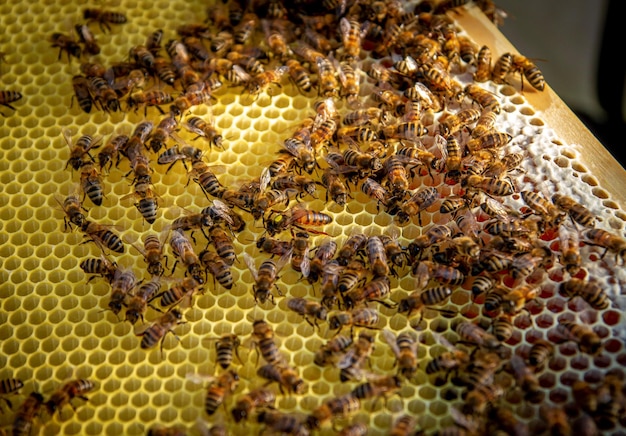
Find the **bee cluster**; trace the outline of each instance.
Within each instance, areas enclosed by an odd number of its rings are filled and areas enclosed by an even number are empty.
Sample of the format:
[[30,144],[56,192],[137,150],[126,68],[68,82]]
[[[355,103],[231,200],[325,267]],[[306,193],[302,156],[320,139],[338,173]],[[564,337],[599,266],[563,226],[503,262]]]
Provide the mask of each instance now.
[[[205,22],[178,25],[171,40],[165,28],[148,33],[144,44],[130,47],[128,61],[104,65],[92,59],[102,52],[89,26],[96,23],[102,32],[121,30],[128,19],[122,12],[86,8],[75,37],[55,32],[49,42],[70,60],[80,60],[80,73],[72,77],[74,97],[82,112],[145,114],[128,134],[114,134],[106,140],[92,135],[63,136],[70,149],[67,168],[78,173],[78,191],[57,200],[65,215],[65,230],[77,228],[103,252],[79,263],[86,275],[109,286],[105,309],[133,326],[140,350],[163,349],[166,337],[185,322],[185,313],[209,291],[216,294],[245,287],[256,305],[248,337],[234,331],[213,339],[218,374],[209,378],[203,413],[207,434],[229,434],[255,422],[264,434],[315,434],[332,430],[345,435],[367,434],[369,413],[397,398],[410,401],[409,387],[431,386],[449,403],[445,423],[436,429],[414,411],[395,413],[386,434],[571,434],[574,423],[591,435],[625,426],[626,417],[624,371],[605,366],[609,333],[596,331],[590,324],[612,311],[610,296],[589,272],[588,259],[614,270],[626,260],[626,239],[597,226],[595,214],[563,192],[550,195],[524,177],[521,137],[502,130],[500,97],[487,89],[492,83],[519,86],[521,92],[543,92],[545,83],[538,67],[521,54],[505,53],[492,61],[490,47],[477,45],[454,24],[467,1],[421,1],[410,7],[399,1],[230,1],[208,6]],[[207,160],[208,151],[219,154],[230,147],[210,108],[228,93],[240,93],[240,104],[249,105],[289,89],[312,100],[304,118],[280,139],[258,178],[231,186]],[[267,314],[285,308],[310,325],[310,335],[323,341],[311,355],[312,367],[333,373],[342,393],[325,397],[320,404],[286,412],[275,404],[282,398],[304,398],[311,389],[303,370],[286,354]],[[119,199],[132,201],[148,229],[140,242],[121,235],[118,226],[89,219],[86,208],[100,208],[108,197],[107,178],[127,165],[131,192]],[[168,222],[159,214],[164,202],[153,176],[185,169],[195,208]],[[62,389],[63,399],[48,402],[36,391],[22,404],[29,423],[95,388],[93,382],[81,379]],[[557,395],[549,393],[555,382],[549,372],[562,370],[564,358],[576,353],[589,357],[601,371],[592,378],[562,382],[570,389]],[[393,224],[383,231],[355,227],[343,241],[327,229],[358,206]],[[243,343],[255,348],[258,356],[254,379],[244,381],[236,369]],[[130,247],[145,260],[145,274],[112,260]],[[300,276],[307,295],[295,297],[282,282],[289,270]],[[497,24],[505,14],[491,2],[474,2]],[[154,425],[147,434],[186,434],[182,425]],[[372,357],[377,347],[393,357],[393,368],[382,369]],[[26,434],[23,415],[15,414],[14,434]],[[254,244],[241,241],[243,233],[255,233]],[[564,313],[546,322],[545,310]],[[530,345],[519,344],[523,329]],[[206,146],[189,145],[201,137]]]

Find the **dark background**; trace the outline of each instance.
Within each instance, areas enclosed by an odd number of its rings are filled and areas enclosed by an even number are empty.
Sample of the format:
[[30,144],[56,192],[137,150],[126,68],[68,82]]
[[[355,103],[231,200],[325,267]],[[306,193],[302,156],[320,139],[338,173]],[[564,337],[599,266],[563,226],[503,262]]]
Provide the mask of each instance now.
[[625,51],[624,25],[618,0],[496,0],[495,4],[507,13],[504,23],[499,29],[521,54],[534,60],[544,75],[546,81],[617,160],[626,168],[626,149],[624,142],[626,135],[624,96],[626,69],[623,58]]

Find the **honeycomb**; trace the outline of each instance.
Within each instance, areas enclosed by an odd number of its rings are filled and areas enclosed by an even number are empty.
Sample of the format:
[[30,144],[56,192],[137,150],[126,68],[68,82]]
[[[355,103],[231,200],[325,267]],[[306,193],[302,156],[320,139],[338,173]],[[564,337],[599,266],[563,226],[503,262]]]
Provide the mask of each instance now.
[[[306,387],[298,394],[282,393],[274,383],[268,387],[276,393],[276,410],[304,419],[325,401],[351,392],[359,382],[340,383],[338,367],[315,365],[314,354],[334,333],[322,320],[317,328],[287,306],[288,297],[319,298],[318,290],[287,265],[280,273],[274,304],[256,302],[252,290],[255,280],[245,261],[247,253],[258,266],[270,256],[258,250],[255,243],[264,233],[262,221],[249,218],[234,242],[237,260],[231,268],[235,284],[230,291],[209,280],[190,306],[180,307],[185,321],[164,337],[163,344],[148,350],[140,348],[141,321],[134,326],[108,310],[111,288],[101,277],[90,280],[80,267],[81,260],[100,257],[102,252],[94,243],[85,243],[81,231],[64,231],[64,214],[58,202],[77,189],[78,173],[65,166],[70,155],[63,132],[75,139],[84,134],[106,139],[119,134],[131,135],[136,125],[147,119],[157,123],[161,116],[154,108],[85,114],[72,99],[71,77],[79,73],[76,58],[69,62],[50,46],[49,36],[55,32],[71,33],[89,2],[41,1],[0,3],[0,22],[6,30],[2,40],[1,89],[19,91],[24,97],[12,104],[16,111],[4,107],[0,136],[0,225],[1,379],[18,378],[25,383],[18,393],[1,395],[13,403],[0,414],[0,427],[9,431],[18,407],[31,392],[40,392],[47,398],[69,379],[90,379],[96,388],[56,414],[42,413],[34,420],[35,434],[138,435],[160,426],[175,427],[193,434],[205,434],[208,426],[225,425],[229,434],[258,434],[265,430],[253,419],[235,425],[229,414],[238,398],[265,383],[256,374],[261,363],[251,338],[253,321],[263,319],[273,327],[280,352],[298,372]],[[626,282],[626,273],[615,256],[587,243],[580,246],[585,265],[579,277],[595,279],[612,302],[609,307],[595,311],[579,298],[567,299],[558,293],[564,275],[558,265],[540,274],[541,292],[514,320],[515,329],[504,345],[509,354],[527,358],[531,345],[543,338],[555,344],[555,355],[537,376],[543,403],[564,410],[576,409],[571,387],[580,379],[594,386],[601,384],[607,373],[626,364],[622,290]],[[426,363],[447,351],[436,338],[459,341],[453,325],[460,320],[473,320],[489,330],[490,319],[483,309],[484,297],[471,298],[471,282],[465,281],[438,308],[448,309],[453,315],[429,309],[409,319],[392,306],[379,305],[380,320],[367,371],[379,375],[396,375],[395,356],[380,331],[419,333],[419,371],[389,398],[363,401],[359,410],[311,433],[335,434],[352,424],[365,424],[369,434],[388,434],[394,422],[405,413],[414,416],[417,429],[432,435],[456,422],[452,411],[461,406],[463,389],[452,379],[434,379],[425,372]],[[514,137],[505,150],[525,153],[520,172],[511,174],[517,193],[505,200],[514,209],[528,210],[518,192],[531,189],[550,196],[557,191],[579,200],[596,216],[597,226],[623,238],[626,215],[587,167],[576,144],[564,143],[524,96],[537,92],[528,88],[521,94],[519,82],[498,85],[488,82],[481,85],[495,95],[502,108],[496,127]],[[205,150],[205,159],[224,186],[237,186],[259,177],[297,125],[315,114],[316,93],[307,96],[286,80],[255,98],[227,85],[216,91],[212,103],[192,107],[191,114],[214,120],[224,139],[223,150],[194,139],[194,135],[181,129],[183,140]],[[212,204],[179,161],[169,170],[153,161],[152,183],[160,199],[157,220],[150,226],[133,205],[129,162],[123,160],[104,177],[105,197],[101,207],[84,200],[88,220],[113,226],[127,244],[124,254],[110,254],[120,267],[133,271],[139,280],[149,280],[143,258],[128,242],[139,243],[147,233],[163,234],[174,219]],[[208,6],[202,2],[129,0],[105,6],[125,13],[128,23],[111,25],[110,32],[91,26],[103,51],[94,58],[107,65],[128,60],[129,48],[144,43],[152,30],[165,29],[164,41],[174,37],[177,25],[197,22]],[[345,208],[326,200],[324,188],[317,188],[316,198],[304,198],[307,208],[329,214],[334,221],[320,229],[340,244],[356,232],[374,235],[398,233],[398,241],[405,247],[433,224],[444,224],[451,219],[433,205],[403,227],[361,191],[354,190]],[[205,413],[205,392],[210,383],[223,372],[217,365],[214,339],[236,333],[243,343],[231,365],[240,376],[239,385],[212,416]],[[501,401],[530,431],[543,432],[545,427],[538,402],[528,401],[512,377],[503,372],[495,377],[506,390]],[[587,324],[602,340],[601,354],[582,354],[574,342],[560,339],[556,326],[562,318]],[[390,301],[398,303],[416,289],[416,278],[404,267],[391,281]],[[440,173],[412,178],[411,190],[434,185],[443,198],[459,193],[460,185],[448,184]],[[163,283],[172,283],[185,274],[179,265],[170,273],[174,258],[171,253]],[[624,417],[601,430],[613,434],[624,434]],[[361,96],[367,103],[374,82],[364,77]],[[163,315],[150,307],[145,316],[147,326]],[[549,248],[558,247],[556,234],[541,235]],[[318,246],[327,236],[311,233],[311,246]],[[422,122],[434,132],[437,114]],[[195,249],[203,250],[203,235],[196,234]],[[432,133],[423,142],[436,153]],[[351,110],[340,100],[337,109],[343,114]],[[463,84],[472,79],[460,74]]]

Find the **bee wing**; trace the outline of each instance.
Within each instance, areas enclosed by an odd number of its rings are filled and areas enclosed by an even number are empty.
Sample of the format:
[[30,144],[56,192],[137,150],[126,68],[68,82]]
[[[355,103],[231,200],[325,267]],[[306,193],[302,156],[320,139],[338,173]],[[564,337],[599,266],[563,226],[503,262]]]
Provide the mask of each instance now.
[[452,352],[455,352],[459,350],[451,343],[441,334],[437,332],[433,331],[430,331],[431,335],[435,338],[436,342],[443,346],[447,349]]
[[214,382],[217,378],[218,377],[202,374],[192,373],[188,373],[185,375],[185,379],[195,384],[201,384],[210,383]]
[[491,197],[487,196],[484,199],[484,203],[488,206],[490,210],[494,211],[497,215],[503,219],[508,220],[509,215],[507,210],[505,206]]
[[342,17],[339,23],[339,29],[341,34],[343,38],[346,38],[349,34],[351,29],[351,25],[349,21],[346,17]]
[[277,260],[276,264],[276,268],[277,272],[281,271],[284,266],[288,263],[290,262],[292,255],[293,251],[293,247],[289,247],[291,248],[286,252]]
[[244,252],[243,257],[244,257],[244,261],[246,265],[252,274],[253,277],[256,282],[258,279],[258,271],[256,267],[254,259],[247,253]]
[[233,72],[236,74],[237,78],[243,82],[243,83],[247,83],[251,81],[252,80],[252,76],[245,71],[242,67],[236,64],[235,63],[232,67]]
[[343,369],[348,368],[354,364],[356,360],[355,352],[356,354],[355,348],[351,348],[345,353],[343,355],[338,361],[335,366],[341,369]]
[[434,140],[435,144],[440,152],[443,160],[446,160],[448,157],[447,141],[442,135],[438,134],[436,134]]
[[382,335],[385,341],[390,347],[394,355],[397,357],[400,355],[400,350],[397,344],[397,339],[394,333],[389,330],[385,329],[383,330],[382,331]]
[[260,178],[260,191],[262,192],[266,190],[266,189],[269,185],[271,181],[271,175],[270,171],[268,167],[264,167],[262,171]]
[[234,221],[230,215],[230,207],[220,200],[214,198],[213,202],[214,210],[218,216],[226,221],[229,225],[233,225]]
[[62,130],[62,134],[67,146],[72,150],[73,146],[72,134],[70,129],[68,128],[63,128]]
[[310,272],[310,263],[309,252],[309,248],[308,246],[305,250],[303,259],[300,266],[301,272],[302,274],[305,278],[309,276]]

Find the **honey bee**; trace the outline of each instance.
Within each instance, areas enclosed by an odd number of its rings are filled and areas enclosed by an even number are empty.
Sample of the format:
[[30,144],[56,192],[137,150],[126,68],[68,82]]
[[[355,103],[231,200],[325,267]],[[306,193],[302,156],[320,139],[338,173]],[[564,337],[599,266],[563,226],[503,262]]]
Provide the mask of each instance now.
[[312,120],[305,122],[296,130],[292,136],[288,138],[283,142],[284,152],[293,157],[295,162],[298,167],[311,174],[315,168],[316,164],[314,150],[311,145],[311,134]]
[[540,415],[543,419],[546,427],[546,432],[549,434],[562,434],[560,435],[572,434],[572,428],[570,423],[570,419],[564,409],[554,406],[550,406],[547,404],[543,404],[539,407]]
[[570,298],[571,299],[578,296],[586,302],[593,308],[597,310],[602,310],[609,307],[610,301],[604,289],[599,285],[591,281],[586,281],[573,277],[566,281],[561,283],[559,287],[560,293]]
[[319,95],[326,98],[338,96],[339,83],[336,77],[337,72],[331,62],[327,58],[320,56],[314,60],[318,70],[318,91]]
[[159,294],[161,297],[161,306],[172,306],[185,300],[185,306],[191,306],[192,301],[194,294],[201,291],[202,283],[197,281],[192,277],[186,277],[182,279],[179,278],[175,279],[169,289]]
[[317,281],[322,274],[324,267],[335,254],[337,250],[337,244],[333,241],[327,238],[320,246],[316,248],[315,254],[310,261],[308,266],[309,272],[307,276],[309,283],[313,283]]
[[150,147],[155,153],[165,146],[166,142],[172,135],[178,126],[178,122],[175,117],[169,115],[163,117],[155,129],[150,138]]
[[334,418],[342,418],[347,417],[355,413],[361,409],[361,400],[351,393],[350,393],[339,396],[336,396],[326,400],[309,415],[306,420],[307,427],[311,429],[318,429],[326,422]]
[[145,113],[147,113],[147,108],[153,106],[157,108],[162,115],[166,114],[160,106],[174,102],[174,97],[167,92],[159,90],[149,90],[147,91],[135,91],[127,97],[127,104],[129,109],[134,108],[137,110],[140,105],[144,105],[145,109]]
[[393,140],[400,141],[404,140],[409,141],[416,141],[420,138],[428,134],[428,128],[423,125],[420,121],[402,121],[397,123],[388,125],[382,128],[382,132],[387,140]]
[[512,69],[521,71],[523,75],[531,85],[534,88],[539,91],[543,91],[545,87],[545,80],[543,75],[536,65],[530,60],[524,56],[520,55],[512,55]]
[[56,33],[52,34],[50,38],[51,46],[59,48],[58,60],[60,60],[64,50],[67,54],[68,62],[72,63],[71,62],[71,58],[72,56],[78,59],[81,57],[82,51],[81,47],[76,40],[72,37],[62,33]]
[[250,95],[257,96],[263,91],[267,89],[272,85],[280,86],[280,83],[284,75],[288,73],[290,67],[283,65],[272,70],[268,70],[253,76],[251,78],[246,84],[245,89]]
[[326,201],[330,199],[340,206],[345,206],[350,196],[348,188],[346,184],[336,171],[330,168],[325,170],[321,179],[322,185],[327,189],[326,197]]
[[236,423],[246,419],[255,411],[261,409],[273,409],[276,398],[276,396],[272,390],[263,387],[252,390],[240,397],[231,411],[231,414]]
[[394,365],[398,367],[398,373],[409,380],[416,374],[418,367],[418,360],[417,353],[418,345],[417,338],[409,332],[403,332],[396,336],[390,330],[383,330],[382,332],[384,340],[390,347],[396,359],[395,364]]
[[97,156],[98,164],[99,162],[100,172],[104,171],[105,167],[111,168],[113,164],[113,159],[117,157],[117,163],[119,163],[119,152],[125,148],[130,138],[126,135],[114,135],[101,149]]
[[433,333],[435,338],[438,343],[444,346],[448,350],[435,357],[427,363],[425,370],[428,375],[444,372],[448,374],[451,371],[468,365],[470,361],[470,355],[466,352],[454,346],[444,337],[442,335]]
[[93,137],[89,135],[83,135],[73,144],[70,134],[68,130],[63,130],[64,139],[70,150],[70,156],[66,164],[66,168],[71,165],[74,170],[78,170],[90,162],[85,161],[85,155],[93,162],[93,158],[89,153],[90,150],[98,148],[101,138],[99,137]]
[[298,60],[294,59],[288,59],[285,64],[289,69],[289,75],[300,91],[306,93],[310,92],[313,86],[311,78],[308,70],[302,66],[302,65]]
[[573,221],[585,227],[592,228],[595,226],[595,215],[587,208],[570,197],[559,193],[552,195],[552,202],[559,208],[568,214]]
[[[83,271],[87,274],[94,274],[99,275],[103,278],[110,283],[115,275],[118,268],[117,263],[110,261],[106,256],[102,255],[100,258],[89,258],[81,261],[80,266]],[[89,283],[93,278],[92,276],[88,281]]]
[[[161,424],[155,424],[149,428],[147,432],[147,436],[183,436],[187,435],[187,431],[178,425],[170,426],[169,427]],[[215,435],[209,431],[209,432],[206,433],[207,435]]]
[[86,24],[76,24],[75,27],[76,32],[81,42],[84,44],[86,52],[92,55],[96,55],[100,53],[101,50],[94,35]]
[[[78,102],[79,107],[86,113],[90,113],[93,104],[93,100],[90,92],[89,85],[89,80],[85,77],[81,75],[75,75],[72,79],[72,83],[74,94],[74,96]],[[15,110],[15,109],[8,104],[15,100],[5,102],[3,105]],[[0,102],[7,99],[3,98],[2,93],[0,93]],[[16,92],[14,91],[3,91],[4,93],[9,92]]]
[[364,370],[365,364],[374,350],[374,337],[361,332],[359,335],[358,339],[338,361],[336,365],[340,370],[340,381],[344,382],[349,381],[355,381],[362,380],[366,374]]
[[530,365],[538,370],[542,369],[546,362],[550,360],[554,354],[554,345],[550,342],[543,339],[539,339],[533,343],[529,351],[528,356],[528,360]]
[[496,285],[486,293],[486,295],[484,303],[484,307],[487,312],[495,312],[500,309],[504,301],[504,296],[510,292],[510,289],[505,287]]
[[255,343],[261,355],[268,364],[279,367],[287,365],[286,357],[281,353],[275,341],[274,331],[270,324],[263,320],[257,320],[253,322],[252,335]]
[[343,59],[349,62],[357,60],[361,50],[361,40],[364,35],[364,32],[360,23],[354,19],[349,19],[345,17],[342,17],[339,23],[339,30],[342,37],[343,47]]
[[559,211],[557,207],[548,200],[541,194],[537,192],[527,190],[519,192],[522,198],[532,210],[543,217],[545,222],[552,226],[556,226],[563,220],[563,216]]
[[264,304],[268,298],[273,302],[274,298],[271,290],[275,287],[280,294],[280,290],[276,284],[278,278],[278,274],[286,264],[290,262],[293,250],[290,250],[284,254],[276,261],[270,259],[263,261],[257,270],[254,259],[248,254],[244,252],[244,261],[251,273],[255,282],[253,289],[255,301]]
[[371,269],[375,277],[385,277],[389,274],[390,270],[388,265],[386,252],[382,240],[377,236],[370,236],[367,241],[366,246],[366,251]]
[[89,21],[87,22],[93,21],[98,22],[102,31],[109,30],[107,31],[111,31],[110,24],[122,24],[127,22],[127,17],[123,13],[119,12],[95,8],[86,8],[83,13],[83,18]]
[[339,296],[338,285],[339,279],[343,271],[344,267],[340,266],[336,260],[330,260],[325,264],[321,273],[320,274],[321,281],[320,290],[321,296],[322,294],[321,304],[328,308],[339,306]]
[[229,368],[233,360],[234,354],[240,360],[237,349],[242,344],[236,334],[225,334],[218,338],[206,338],[209,340],[215,340],[216,358],[216,362],[225,370]]
[[508,196],[515,193],[515,189],[511,181],[503,179],[493,178],[489,178],[477,175],[469,175],[462,180],[461,185],[469,190],[475,190],[483,192],[486,194],[494,196]]
[[433,187],[426,187],[416,191],[408,200],[407,200],[400,204],[400,210],[397,214],[397,218],[400,224],[405,224],[413,217],[417,215],[420,227],[422,225],[421,218],[421,212],[434,204],[439,199],[440,195],[437,189]]
[[481,116],[476,122],[475,126],[471,133],[472,138],[477,138],[482,136],[494,130],[495,125],[497,117],[496,113],[492,111],[486,111],[484,110]]
[[476,69],[473,76],[475,82],[485,82],[491,78],[491,57],[492,59],[491,51],[488,46],[484,45],[480,48],[476,60]]
[[93,100],[102,110],[115,112],[121,109],[120,102],[115,91],[105,79],[101,77],[91,77],[89,80],[89,89]]
[[532,403],[538,403],[542,401],[544,397],[544,394],[537,378],[531,368],[527,366],[523,359],[517,355],[513,355],[510,359],[509,364],[513,375],[517,385],[522,391],[526,400]]
[[61,202],[56,196],[55,199],[62,209],[65,214],[64,221],[65,230],[69,229],[72,230],[71,224],[81,227],[86,220],[86,218],[83,212],[87,210],[82,205],[76,193],[71,193]]
[[489,113],[499,114],[501,110],[500,105],[494,94],[486,90],[480,86],[475,84],[468,84],[464,89],[465,94],[467,95],[482,108],[483,111],[487,111]]
[[460,337],[462,341],[477,345],[488,350],[498,350],[501,346],[501,342],[493,335],[489,333],[477,324],[467,321],[462,321],[456,326],[455,330]]
[[409,186],[408,174],[402,162],[399,157],[392,155],[387,158],[384,162],[384,169],[386,176],[387,185],[393,193],[405,192]]
[[36,418],[40,417],[40,412],[45,403],[43,395],[38,392],[31,392],[22,403],[16,413],[12,425],[12,434],[22,436],[30,435]]
[[587,354],[596,355],[602,351],[602,343],[601,339],[595,331],[589,326],[585,324],[580,324],[573,321],[564,320],[560,320],[556,328],[558,333],[562,335],[565,340],[576,342],[580,351]]
[[199,117],[193,116],[188,118],[186,123],[184,124],[186,128],[200,137],[204,137],[210,144],[223,149],[223,138],[215,126],[214,119],[212,117],[210,123]]
[[341,85],[342,85],[342,90],[341,95],[345,97],[350,107],[354,107],[358,105],[358,99],[360,91],[360,83],[358,73],[352,66],[345,62],[341,62],[337,70]]
[[361,191],[370,197],[378,202],[378,205],[383,204],[381,205],[386,206],[389,199],[389,194],[385,188],[379,183],[375,180],[367,176],[361,185]]
[[291,261],[291,265],[294,270],[301,272],[304,277],[308,277],[310,270],[309,245],[309,234],[306,232],[296,232],[292,241],[293,251]]
[[266,237],[262,237],[257,240],[256,245],[262,252],[266,252],[275,255],[282,256],[290,250],[292,246],[292,242]]
[[615,254],[616,261],[621,258],[622,263],[626,262],[626,240],[606,230],[593,228],[587,230],[583,233],[586,243],[590,245],[596,245],[605,249],[603,256],[609,251]]
[[211,87],[203,85],[198,89],[188,89],[182,94],[176,97],[173,101],[173,103],[170,107],[170,113],[174,116],[180,116],[193,107],[196,106],[209,103],[213,98]]
[[25,385],[20,379],[14,378],[6,378],[0,380],[0,400],[4,401],[11,410],[13,408],[11,401],[4,396],[14,394]]
[[200,160],[192,160],[192,168],[190,174],[191,178],[200,186],[205,195],[220,198],[223,196],[224,189],[214,173],[213,173],[208,165],[204,162]]
[[204,250],[198,254],[201,262],[205,267],[208,273],[209,273],[213,276],[215,280],[227,289],[232,289],[234,282],[230,266],[219,254],[208,250]]
[[317,350],[314,355],[314,362],[319,366],[324,366],[340,361],[339,357],[345,355],[345,351],[354,343],[351,337],[343,335],[337,335],[330,339]]
[[378,172],[383,166],[379,158],[372,152],[362,152],[355,143],[354,146],[345,150],[343,154],[344,161],[346,165],[355,167],[364,172]]
[[426,249],[436,244],[449,238],[452,234],[450,227],[443,225],[438,225],[438,224],[430,227],[420,236],[416,238],[413,242],[409,243],[408,247],[409,254],[413,257],[421,257]]
[[257,417],[257,422],[265,425],[263,432],[268,432],[268,434],[289,434],[301,436],[305,436],[309,434],[309,432],[300,418],[293,414],[284,413],[273,409],[268,409],[260,412]]
[[466,393],[462,411],[468,415],[483,415],[489,407],[490,408],[505,394],[504,389],[501,385],[489,383],[490,384],[480,384],[475,386]]
[[342,271],[337,284],[337,289],[341,294],[345,294],[364,281],[367,274],[367,270],[363,261],[359,259],[352,259],[345,267]]
[[227,396],[231,395],[236,389],[239,383],[239,376],[234,370],[228,370],[220,375],[208,386],[205,398],[205,410],[208,415],[213,415],[217,410],[219,406],[223,403]]
[[133,271],[129,269],[118,269],[115,270],[110,281],[111,289],[110,299],[107,307],[117,316],[122,309],[122,306],[126,306],[126,299],[137,284],[137,279]]
[[179,259],[187,269],[186,273],[190,275],[194,280],[201,284],[205,282],[201,275],[201,264],[199,258],[195,252],[190,241],[181,229],[173,229],[170,235],[169,243],[173,251],[174,255],[177,259],[172,269],[174,269]]
[[266,220],[265,224],[266,230],[271,236],[293,226],[309,232],[317,232],[310,229],[305,229],[301,226],[321,226],[329,224],[333,221],[332,217],[324,213],[297,206],[284,212],[280,212],[272,211]]
[[121,239],[118,235],[108,228],[110,226],[98,224],[86,219],[81,227],[82,232],[99,246],[104,249],[105,247],[117,253],[124,253],[124,245]]
[[379,378],[375,378],[356,386],[352,391],[352,395],[360,400],[365,400],[375,398],[386,398],[398,392],[402,387],[402,379],[398,376],[380,376]]
[[212,205],[202,210],[201,212],[210,216],[216,224],[224,221],[228,227],[234,232],[242,232],[245,228],[245,222],[242,217],[231,208],[221,201],[214,198]]
[[389,295],[391,290],[389,278],[386,276],[378,276],[365,284],[361,287],[352,289],[344,294],[343,297],[344,304],[348,310],[349,310],[363,302],[377,301],[384,305],[387,305],[381,300],[385,297]]
[[512,140],[512,136],[507,133],[501,132],[488,132],[482,136],[470,139],[466,144],[468,149],[473,153],[474,153],[480,150],[489,149],[499,149],[505,146]]
[[412,274],[418,278],[418,287],[421,288],[425,287],[431,278],[442,284],[448,285],[457,286],[463,283],[465,279],[463,272],[451,266],[443,265],[430,261],[419,261],[412,266]]
[[143,316],[146,311],[150,301],[156,297],[161,287],[160,281],[157,277],[153,277],[151,280],[141,285],[133,295],[128,299],[128,303],[126,305],[126,321],[128,321],[132,324],[135,324],[140,317],[143,323],[145,321]]
[[420,82],[416,82],[404,91],[404,96],[412,102],[418,102],[421,107],[425,110],[431,110],[435,112],[439,112],[443,109],[443,105],[439,98],[425,85]]
[[547,247],[538,247],[527,253],[519,254],[515,256],[510,266],[510,273],[513,278],[517,280],[529,276],[538,269],[547,265],[551,258],[552,254]]
[[155,56],[153,65],[152,69],[156,77],[163,82],[171,86],[174,85],[176,78],[176,72],[171,64],[168,60],[161,56]]
[[513,55],[509,52],[502,54],[496,61],[492,73],[492,80],[496,83],[500,84],[505,83],[505,79],[508,74],[513,70]]
[[512,321],[512,316],[506,313],[501,313],[496,317],[492,319],[492,331],[494,335],[499,341],[504,342],[508,341],[512,337],[515,328]]
[[444,137],[448,137],[454,134],[463,128],[475,123],[481,115],[481,111],[477,109],[465,109],[453,114],[448,114],[444,119],[439,122],[439,130]]
[[276,366],[271,364],[265,364],[257,370],[257,375],[265,379],[270,383],[274,382],[278,383],[281,394],[284,393],[284,389],[286,389],[288,393],[294,393],[298,394],[302,392],[305,387],[304,381],[298,374],[296,369],[287,365]]
[[86,379],[75,379],[67,382],[51,394],[49,399],[45,404],[50,414],[52,415],[58,410],[60,414],[63,407],[69,404],[74,408],[75,408],[71,402],[74,398],[79,398],[85,401],[89,401],[85,395],[94,389],[95,385],[93,381]]
[[397,308],[398,313],[406,313],[407,317],[411,317],[415,312],[420,312],[420,323],[423,317],[423,308],[428,307],[431,309],[440,311],[445,314],[449,313],[448,311],[431,307],[432,306],[442,303],[452,294],[452,290],[446,286],[435,286],[437,287],[428,288],[420,292],[415,291],[399,301]]
[[209,228],[209,239],[215,248],[217,253],[230,267],[236,260],[236,255],[233,243],[231,238],[225,230],[219,226],[215,225]]
[[340,333],[343,328],[350,326],[351,331],[356,327],[360,327],[368,329],[377,329],[376,325],[378,324],[379,318],[379,314],[376,309],[364,307],[365,308],[358,308],[351,311],[341,311],[329,314],[328,325],[330,330],[337,330],[336,335]]
[[178,340],[178,338],[172,329],[179,324],[184,324],[183,315],[178,309],[174,308],[165,313],[154,321],[150,326],[136,336],[142,336],[140,347],[143,349],[150,349],[156,346],[158,342],[161,342],[161,351],[162,353],[164,339],[167,333],[173,333]]

